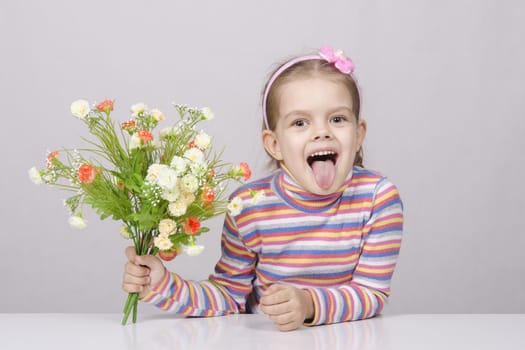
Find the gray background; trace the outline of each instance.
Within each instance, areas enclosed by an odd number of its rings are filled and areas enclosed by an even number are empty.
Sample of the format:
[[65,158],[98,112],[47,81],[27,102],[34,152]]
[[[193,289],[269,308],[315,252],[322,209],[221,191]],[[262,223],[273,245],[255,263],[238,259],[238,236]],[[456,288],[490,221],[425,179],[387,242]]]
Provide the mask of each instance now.
[[[76,232],[67,225],[67,213],[61,202],[66,193],[32,185],[26,171],[33,165],[43,166],[46,150],[82,145],[79,137],[87,135],[83,125],[69,115],[69,104],[78,97],[91,100],[116,99],[116,118],[127,119],[130,104],[141,102],[162,109],[169,118],[176,118],[171,102],[211,107],[218,118],[206,125],[206,131],[214,136],[216,147],[227,146],[223,157],[230,162],[249,161],[257,177],[265,174],[266,157],[259,142],[260,111],[258,98],[265,78],[276,62],[290,55],[312,51],[324,43],[342,49],[354,59],[364,98],[363,115],[369,125],[365,149],[367,167],[382,171],[398,185],[405,203],[406,223],[402,251],[393,282],[393,294],[385,313],[525,313],[525,264],[524,260],[525,168],[525,104],[523,83],[525,76],[525,3],[519,0],[459,0],[263,1],[101,1],[29,1],[3,0],[0,4],[0,88],[2,131],[0,139],[1,161],[0,312],[119,312],[126,297],[120,288],[126,242],[119,236],[117,223],[99,220],[87,209],[88,229]],[[206,279],[219,255],[220,217],[207,223],[213,230],[200,241],[207,246],[204,254],[196,258],[181,257],[168,264],[171,269],[190,279]],[[140,312],[154,312],[152,308],[143,306]]]

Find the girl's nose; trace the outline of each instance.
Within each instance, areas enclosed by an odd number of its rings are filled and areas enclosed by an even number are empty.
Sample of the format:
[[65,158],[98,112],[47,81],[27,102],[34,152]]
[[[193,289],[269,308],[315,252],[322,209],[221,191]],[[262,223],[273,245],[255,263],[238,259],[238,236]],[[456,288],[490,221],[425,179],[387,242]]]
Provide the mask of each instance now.
[[315,125],[314,135],[313,139],[317,141],[322,140],[327,140],[332,138],[332,134],[328,127],[324,124],[320,125]]

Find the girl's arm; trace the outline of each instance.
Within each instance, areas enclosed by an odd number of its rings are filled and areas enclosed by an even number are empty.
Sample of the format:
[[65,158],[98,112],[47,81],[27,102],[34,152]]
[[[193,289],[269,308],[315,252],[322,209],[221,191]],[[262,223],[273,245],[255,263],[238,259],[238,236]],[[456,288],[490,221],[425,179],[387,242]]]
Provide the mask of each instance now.
[[256,259],[256,255],[248,250],[239,238],[237,229],[230,216],[226,215],[221,241],[222,251],[222,256],[215,269],[215,274],[205,281],[189,281],[185,280],[175,273],[171,273],[166,270],[160,282],[141,300],[155,305],[161,309],[188,316],[216,316],[234,313],[244,312],[247,296],[252,290],[251,282],[253,278]]
[[378,185],[373,199],[371,215],[364,228],[363,236],[364,242],[359,260],[350,283],[332,288],[305,288],[311,294],[314,305],[314,317],[307,325],[325,324],[369,318],[374,316],[381,312],[390,293],[390,285],[400,248],[403,224],[402,204],[396,187],[384,178]]

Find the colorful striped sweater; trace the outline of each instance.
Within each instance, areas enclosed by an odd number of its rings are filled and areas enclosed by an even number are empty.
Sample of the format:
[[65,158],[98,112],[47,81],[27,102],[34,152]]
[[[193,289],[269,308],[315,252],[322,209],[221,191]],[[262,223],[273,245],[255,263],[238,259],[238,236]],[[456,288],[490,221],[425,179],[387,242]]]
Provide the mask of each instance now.
[[[258,303],[263,291],[273,283],[285,283],[307,290],[311,295],[314,302],[315,316],[307,325],[324,324],[369,318],[379,313],[383,308],[390,293],[390,284],[400,247],[403,223],[402,204],[396,187],[385,177],[375,172],[354,166],[352,174],[338,192],[327,196],[312,195],[299,188],[284,170],[239,188],[232,196],[243,199],[243,210],[236,217],[226,214],[221,241],[222,255],[213,272],[206,281],[186,281],[176,274],[166,272],[163,279],[143,301],[153,304],[162,309],[190,316],[215,316],[233,313],[259,312]],[[253,199],[253,193],[261,190],[264,194],[257,203]]]

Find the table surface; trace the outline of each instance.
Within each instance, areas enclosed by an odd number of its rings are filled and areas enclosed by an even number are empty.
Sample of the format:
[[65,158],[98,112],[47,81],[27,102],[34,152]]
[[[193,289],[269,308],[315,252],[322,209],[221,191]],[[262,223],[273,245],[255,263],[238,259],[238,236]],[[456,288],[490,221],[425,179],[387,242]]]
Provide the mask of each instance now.
[[140,315],[136,324],[120,325],[121,314],[48,314],[0,313],[0,349],[37,349],[41,348],[68,349],[207,349],[219,350],[244,349],[286,350],[299,349],[383,349],[409,349],[525,349],[525,314],[432,314],[388,315],[366,320],[312,327],[303,327],[293,332],[279,332],[265,315],[236,315],[208,318],[182,318],[167,314],[159,315]]

